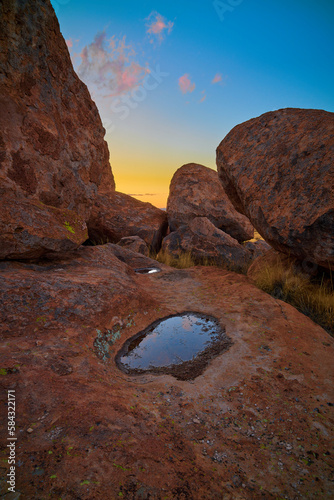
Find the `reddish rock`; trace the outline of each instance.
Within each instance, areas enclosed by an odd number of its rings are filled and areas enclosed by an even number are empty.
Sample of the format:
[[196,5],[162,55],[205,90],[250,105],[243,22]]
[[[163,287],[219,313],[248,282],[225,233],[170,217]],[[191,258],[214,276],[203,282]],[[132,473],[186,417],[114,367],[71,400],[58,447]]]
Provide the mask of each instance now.
[[187,224],[196,217],[207,217],[214,225],[240,242],[253,238],[254,234],[254,230],[248,219],[243,215],[236,211],[221,185],[219,181],[217,172],[202,165],[192,163],[184,165],[176,171],[171,181],[167,207],[168,220],[171,231],[175,231],[182,225]]
[[[7,415],[7,390],[15,390],[17,447],[16,492],[26,499],[56,498],[101,499],[165,498],[212,499],[255,499],[300,498],[332,497],[331,454],[333,439],[333,340],[324,330],[290,306],[260,291],[244,276],[213,267],[187,270],[166,269],[158,274],[139,276],[112,255],[109,244],[102,247],[85,247],[52,261],[34,265],[14,262],[1,262],[0,267],[0,301],[1,367],[0,382],[4,414]],[[191,381],[180,381],[169,375],[128,376],[117,369],[114,359],[124,342],[160,318],[189,310],[215,316],[233,343],[228,351],[211,360],[203,374]],[[3,478],[9,472],[7,439],[0,442]],[[0,418],[0,435],[7,436],[8,419]],[[6,499],[7,487],[3,484],[0,494]],[[118,246],[119,251],[130,251]]]
[[149,249],[147,245],[143,239],[137,236],[128,236],[130,237],[125,237],[120,240],[117,244],[120,246],[124,247],[134,252],[139,253],[146,256],[149,256]]
[[138,236],[146,242],[151,250],[159,251],[162,239],[166,233],[167,227],[167,216],[166,212],[155,207],[149,203],[142,202],[122,193],[115,192],[107,196],[101,196],[96,198],[88,224],[89,237],[92,241],[99,242],[108,242],[116,243],[124,237],[133,236]]
[[[73,210],[79,219],[88,220],[92,203],[97,193],[108,194],[114,190],[114,181],[109,162],[108,144],[104,141],[104,130],[95,104],[92,100],[86,86],[82,83],[74,72],[66,44],[60,32],[58,21],[49,0],[30,0],[23,2],[16,0],[3,0],[0,4],[0,159],[0,169],[1,191],[5,189],[8,196],[25,198],[29,200],[41,201],[44,205],[61,209]],[[9,249],[11,228],[7,227],[6,245]],[[30,210],[31,227],[34,223],[33,212]],[[18,251],[15,242],[13,252]],[[1,198],[1,211],[4,203]]]
[[67,251],[72,250],[76,248],[87,239],[88,235],[87,228],[85,221],[79,218],[74,211],[48,206],[39,201],[23,199],[16,199],[10,196],[4,196],[1,198],[2,204],[0,215],[0,259],[37,259],[45,253]]
[[[135,273],[131,268],[114,255],[109,245],[91,247],[81,246],[78,250],[70,252],[63,252],[33,264],[3,262],[1,268],[1,288],[0,317],[3,328],[8,334],[15,331],[16,336],[26,335],[26,327],[29,327],[31,338],[34,339],[34,331],[44,330],[55,328],[61,329],[76,325],[81,332],[89,325],[98,328],[102,320],[104,326],[117,314],[117,308],[125,310],[130,301],[139,308],[139,299],[145,303],[145,292],[139,292],[134,281]],[[22,281],[22,288],[18,285]],[[54,339],[55,345],[58,340]]]
[[263,240],[258,240],[256,241],[248,241],[248,242],[244,244],[244,248],[250,252],[252,256],[252,259],[255,259],[260,256],[265,254],[267,252],[272,248],[268,243]]
[[195,260],[200,262],[207,259],[218,264],[223,264],[238,270],[243,269],[251,257],[251,254],[236,240],[213,225],[210,220],[204,217],[198,217],[191,220],[189,225],[181,226],[178,230],[170,233],[163,241],[161,250],[178,259],[181,253],[190,253]]
[[226,136],[217,149],[217,162],[219,177],[226,192],[237,210],[245,214],[265,240],[276,250],[329,267],[334,265],[334,171],[333,167],[334,155],[334,114],[320,110],[294,109],[284,109],[268,113],[237,126]]
[[119,245],[109,243],[108,246],[113,255],[116,257],[122,262],[126,264],[134,270],[139,269],[157,267],[162,269],[166,267],[165,265],[140,253],[131,250],[131,249],[119,246]]

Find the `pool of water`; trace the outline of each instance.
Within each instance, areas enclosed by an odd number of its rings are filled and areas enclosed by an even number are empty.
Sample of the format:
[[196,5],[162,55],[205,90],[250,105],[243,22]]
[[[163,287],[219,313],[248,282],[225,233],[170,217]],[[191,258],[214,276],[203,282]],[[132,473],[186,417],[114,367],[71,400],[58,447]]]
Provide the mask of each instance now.
[[135,269],[135,272],[141,274],[152,274],[156,273],[161,272],[161,269],[157,267],[149,267],[145,268],[141,268]]
[[186,312],[180,315],[171,316],[155,322],[144,330],[127,341],[116,357],[116,364],[124,372],[130,374],[137,374],[146,372],[157,373],[170,373],[180,379],[188,380],[203,372],[210,359],[225,350],[230,343],[223,329],[216,318],[193,312]]

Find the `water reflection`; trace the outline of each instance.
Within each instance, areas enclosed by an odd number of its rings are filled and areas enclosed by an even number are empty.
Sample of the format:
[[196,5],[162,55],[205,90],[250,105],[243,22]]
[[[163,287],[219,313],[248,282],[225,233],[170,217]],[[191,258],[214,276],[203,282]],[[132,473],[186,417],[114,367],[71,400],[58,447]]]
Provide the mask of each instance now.
[[117,361],[120,368],[125,367],[127,372],[134,370],[148,370],[150,369],[168,367],[172,365],[179,365],[192,359],[212,345],[218,340],[221,329],[216,319],[195,313],[185,313],[182,315],[173,316],[155,323],[126,343],[124,347],[117,357]]

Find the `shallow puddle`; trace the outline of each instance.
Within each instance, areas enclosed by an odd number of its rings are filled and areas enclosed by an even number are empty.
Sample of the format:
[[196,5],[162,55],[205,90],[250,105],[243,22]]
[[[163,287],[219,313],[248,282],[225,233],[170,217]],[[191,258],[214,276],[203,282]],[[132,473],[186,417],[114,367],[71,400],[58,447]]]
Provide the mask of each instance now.
[[181,380],[192,380],[202,373],[211,359],[226,350],[231,344],[230,340],[216,318],[193,312],[186,312],[180,315],[174,315],[155,322],[128,340],[116,356],[115,360],[118,367],[127,374],[156,373],[168,373]]
[[141,274],[152,274],[161,272],[161,269],[157,267],[148,267],[146,268],[141,268],[135,269],[135,272]]

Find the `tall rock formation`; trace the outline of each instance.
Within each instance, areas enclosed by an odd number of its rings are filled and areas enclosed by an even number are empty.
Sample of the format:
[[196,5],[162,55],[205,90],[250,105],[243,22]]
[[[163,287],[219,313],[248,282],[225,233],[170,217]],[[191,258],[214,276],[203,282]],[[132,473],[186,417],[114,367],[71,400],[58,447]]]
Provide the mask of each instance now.
[[237,126],[226,136],[217,149],[217,166],[220,179],[225,190],[237,210],[246,215],[265,240],[276,250],[313,262],[326,267],[334,267],[334,113],[318,110],[296,109],[290,108],[267,113]]
[[[75,247],[87,238],[85,223],[89,218],[93,201],[98,194],[109,195],[114,191],[115,185],[109,161],[108,145],[104,140],[105,133],[95,104],[92,100],[86,86],[74,72],[66,44],[61,34],[56,16],[49,0],[2,0],[0,6],[0,202],[3,207],[6,202],[7,210],[0,210],[1,246],[7,249],[1,253],[1,258],[12,257],[11,245],[17,258],[21,243],[27,239],[33,240],[36,252],[28,251],[30,258],[57,247],[57,238],[52,229],[54,225],[60,230],[59,221],[65,220],[70,225],[69,218],[75,219],[83,231],[80,237],[72,238],[72,233],[68,231],[68,246]],[[45,212],[49,228],[41,232],[39,224],[41,209]],[[22,217],[17,218],[18,207],[24,202],[21,208],[29,213],[29,221]],[[54,220],[54,209],[58,209],[57,220]],[[14,214],[9,208],[16,205]],[[46,240],[53,240],[49,246]]]

